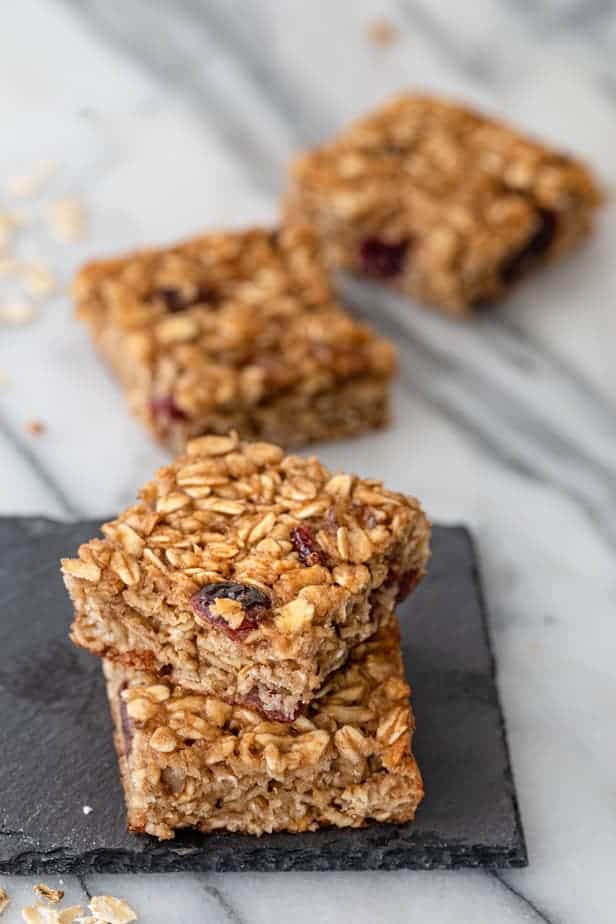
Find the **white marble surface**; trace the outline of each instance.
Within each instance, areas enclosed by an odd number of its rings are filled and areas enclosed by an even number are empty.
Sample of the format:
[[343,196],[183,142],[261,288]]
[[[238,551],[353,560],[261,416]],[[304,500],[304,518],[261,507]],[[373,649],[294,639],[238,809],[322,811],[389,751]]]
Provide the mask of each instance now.
[[[530,857],[529,869],[513,872],[233,875],[67,879],[69,897],[82,900],[84,889],[122,894],[134,904],[146,924],[211,922],[269,924],[277,920],[336,922],[535,922],[612,924],[616,913],[616,838],[614,626],[616,527],[615,209],[606,207],[595,243],[567,263],[528,284],[499,311],[472,327],[460,328],[422,311],[354,289],[353,297],[368,310],[381,301],[383,330],[394,332],[405,354],[393,428],[385,433],[322,449],[327,463],[383,477],[394,487],[418,493],[435,519],[469,522],[478,537],[491,612],[500,683]],[[41,199],[16,200],[0,181],[0,210],[18,208],[30,220],[19,237],[19,255],[54,267],[65,284],[82,258],[147,242],[167,241],[209,225],[235,224],[273,217],[284,161],[291,153],[402,86],[421,86],[467,97],[589,157],[609,186],[616,178],[616,8],[609,0],[479,0],[475,3],[353,0],[174,0],[5,0],[0,36],[0,177],[26,172],[38,158],[55,158],[62,166]],[[130,418],[61,295],[43,300],[39,320],[23,328],[0,327],[0,371],[10,379],[0,390],[0,511],[65,516],[111,512],[130,500],[139,483],[165,458]],[[88,206],[91,227],[85,241],[69,246],[51,242],[37,217],[45,201],[74,194]],[[365,25],[378,14],[387,14],[399,29],[396,43],[383,49],[368,42]],[[15,900],[2,924],[19,921],[18,907],[31,901],[31,880],[0,878]],[[25,420],[43,419],[46,433],[35,439],[24,431]],[[13,295],[10,281],[0,278],[0,301]]]

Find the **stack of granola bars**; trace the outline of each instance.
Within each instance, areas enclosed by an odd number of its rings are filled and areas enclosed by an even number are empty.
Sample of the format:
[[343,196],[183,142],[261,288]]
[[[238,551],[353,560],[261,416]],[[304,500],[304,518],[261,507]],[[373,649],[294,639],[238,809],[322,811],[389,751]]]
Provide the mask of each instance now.
[[312,830],[323,825],[358,826],[370,819],[401,822],[412,818],[423,794],[421,776],[410,749],[414,723],[403,669],[395,607],[423,578],[429,553],[429,524],[416,500],[384,489],[381,483],[345,474],[332,475],[317,459],[286,456],[275,444],[243,442],[233,435],[200,437],[140,492],[140,500],[103,529],[104,537],[81,546],[78,558],[63,560],[64,579],[75,606],[73,641],[103,658],[131,830],[169,839],[178,828],[223,829],[252,833]]

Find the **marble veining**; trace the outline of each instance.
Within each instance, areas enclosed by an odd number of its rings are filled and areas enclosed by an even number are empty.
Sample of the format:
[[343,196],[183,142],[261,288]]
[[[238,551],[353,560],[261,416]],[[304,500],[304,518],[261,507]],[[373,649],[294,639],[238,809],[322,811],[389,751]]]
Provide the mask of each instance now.
[[[565,264],[547,271],[473,326],[461,327],[353,280],[339,281],[350,303],[399,342],[403,358],[391,430],[321,450],[327,464],[375,474],[420,496],[435,519],[468,522],[479,541],[499,668],[499,679],[530,856],[529,869],[509,872],[237,875],[74,878],[63,885],[71,902],[103,890],[128,898],[147,922],[271,922],[272,916],[328,922],[482,921],[611,924],[616,898],[613,863],[616,848],[615,740],[611,732],[616,685],[613,666],[616,520],[616,366],[613,360],[616,209],[608,202],[595,241]],[[54,266],[64,286],[82,259],[146,243],[168,241],[206,227],[274,220],[287,158],[401,87],[414,86],[464,97],[590,159],[609,190],[614,188],[616,7],[610,0],[480,0],[471,4],[417,0],[287,0],[160,0],[23,0],[8,6],[0,36],[0,112],[5,128],[0,155],[1,177],[24,171],[39,157],[63,163],[48,196],[79,195],[91,216],[86,240],[60,248],[31,221],[18,255]],[[106,514],[129,502],[142,479],[166,459],[125,412],[122,400],[72,316],[68,297],[62,292],[44,302],[39,320],[24,328],[0,327],[0,371],[9,381],[0,391],[0,511],[66,517]],[[31,881],[0,878],[14,900],[3,922],[18,922],[18,908],[32,902]],[[395,41],[385,48],[370,43],[366,27],[376,16],[386,16],[396,27]],[[42,418],[47,432],[36,439],[23,430],[25,420]],[[0,210],[16,205],[0,179]]]

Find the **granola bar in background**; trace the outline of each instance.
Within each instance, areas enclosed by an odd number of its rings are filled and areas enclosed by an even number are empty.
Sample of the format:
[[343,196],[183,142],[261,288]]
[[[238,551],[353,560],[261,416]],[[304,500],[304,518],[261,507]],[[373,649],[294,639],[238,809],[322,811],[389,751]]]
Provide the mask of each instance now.
[[533,269],[558,259],[588,236],[601,196],[591,172],[578,160],[533,140],[503,123],[456,103],[422,95],[404,94],[348,127],[332,142],[298,157],[291,167],[290,189],[283,206],[285,222],[310,225],[320,238],[324,257],[331,269],[343,269],[379,281],[455,316],[465,316],[498,300]]
[[389,391],[396,367],[395,348],[368,327],[353,320],[339,304],[319,256],[317,241],[309,228],[265,229],[207,234],[174,247],[146,250],[118,258],[88,263],[78,274],[73,288],[78,317],[87,324],[96,347],[120,381],[131,409],[159,441],[180,452],[187,439],[206,433],[226,433],[233,427],[245,438],[272,441],[292,449],[314,441],[345,438],[387,424],[389,417]]

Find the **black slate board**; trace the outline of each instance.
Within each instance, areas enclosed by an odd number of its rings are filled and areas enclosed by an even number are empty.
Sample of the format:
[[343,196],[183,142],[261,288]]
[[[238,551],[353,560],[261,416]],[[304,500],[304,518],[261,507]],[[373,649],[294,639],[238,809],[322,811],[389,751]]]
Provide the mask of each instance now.
[[[71,613],[58,571],[58,560],[97,532],[98,522],[62,524],[35,518],[0,518],[0,873],[42,873],[207,870],[311,870],[485,867],[526,866],[526,851],[516,802],[485,619],[485,612],[474,551],[468,532],[460,527],[435,527],[430,576],[400,611],[407,673],[413,685],[418,728],[415,748],[428,793],[413,825],[392,826],[375,824],[360,830],[327,830],[301,835],[276,834],[257,838],[231,834],[201,835],[189,831],[166,843],[128,834],[99,662],[66,639]],[[87,817],[82,806],[93,806]]]

